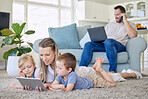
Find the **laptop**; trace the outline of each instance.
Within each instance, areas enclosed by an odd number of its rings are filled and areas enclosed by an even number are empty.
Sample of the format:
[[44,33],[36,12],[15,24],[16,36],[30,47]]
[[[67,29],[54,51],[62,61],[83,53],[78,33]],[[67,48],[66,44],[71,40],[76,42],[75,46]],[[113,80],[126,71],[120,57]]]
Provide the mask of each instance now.
[[104,26],[102,26],[100,27],[88,28],[87,30],[90,36],[91,41],[94,42],[104,42],[107,38],[106,32],[105,31]]

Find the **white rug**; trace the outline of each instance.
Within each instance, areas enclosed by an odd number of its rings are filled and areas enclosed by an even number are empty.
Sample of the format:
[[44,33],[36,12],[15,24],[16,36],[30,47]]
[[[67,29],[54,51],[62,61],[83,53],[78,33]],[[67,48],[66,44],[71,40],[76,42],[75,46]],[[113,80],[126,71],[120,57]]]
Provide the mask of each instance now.
[[0,70],[0,99],[36,99],[101,99],[99,98],[104,99],[104,98],[107,99],[124,99],[148,99],[148,78],[146,77],[143,78],[139,80],[133,79],[127,79],[129,80],[125,82],[121,82],[117,83],[117,86],[113,88],[95,88],[84,90],[75,90],[71,92],[57,92],[48,90],[44,92],[30,91],[20,90],[22,89],[9,88],[10,84],[13,83],[20,83],[13,77],[9,77],[6,73],[5,71]]

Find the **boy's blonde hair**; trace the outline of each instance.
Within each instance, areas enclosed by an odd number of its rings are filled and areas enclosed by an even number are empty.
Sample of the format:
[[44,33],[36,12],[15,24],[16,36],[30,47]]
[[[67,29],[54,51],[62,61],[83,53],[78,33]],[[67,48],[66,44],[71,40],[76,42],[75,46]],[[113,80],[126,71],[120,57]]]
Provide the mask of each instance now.
[[66,66],[66,69],[72,68],[72,71],[74,71],[76,67],[76,59],[74,55],[70,53],[65,53],[63,54],[57,58],[57,61],[63,61],[64,63],[65,68]]
[[28,61],[31,61],[34,67],[35,65],[35,63],[33,58],[32,55],[28,54],[24,54],[20,56],[18,63],[19,68],[21,68],[24,64],[25,63]]
[[[56,61],[59,54],[58,52],[58,48],[57,45],[53,39],[49,37],[50,38],[45,38],[39,43],[39,47],[46,48],[46,47],[50,47],[52,51],[56,52],[55,53],[54,66],[54,80],[56,76],[56,66],[55,61]],[[41,80],[45,80],[42,82],[45,82],[47,78],[47,73],[48,67],[40,58],[40,72],[43,72]]]

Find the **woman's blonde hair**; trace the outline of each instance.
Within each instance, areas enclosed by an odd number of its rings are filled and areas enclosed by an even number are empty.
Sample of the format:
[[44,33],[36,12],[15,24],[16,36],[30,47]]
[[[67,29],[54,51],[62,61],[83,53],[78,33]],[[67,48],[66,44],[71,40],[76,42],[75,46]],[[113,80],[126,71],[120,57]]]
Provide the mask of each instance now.
[[[39,43],[39,47],[46,48],[46,47],[50,47],[52,51],[56,52],[55,53],[54,62],[53,66],[54,64],[54,80],[56,76],[56,62],[58,55],[58,49],[57,45],[53,39],[51,38],[45,38]],[[45,82],[47,78],[47,73],[48,67],[41,59],[40,57],[40,71],[44,72],[43,73],[41,79],[41,81],[42,79],[44,83]]]
[[34,67],[35,65],[35,63],[33,58],[32,55],[28,54],[24,54],[20,56],[18,63],[19,68],[21,68],[24,64],[25,63],[28,61],[31,61]]

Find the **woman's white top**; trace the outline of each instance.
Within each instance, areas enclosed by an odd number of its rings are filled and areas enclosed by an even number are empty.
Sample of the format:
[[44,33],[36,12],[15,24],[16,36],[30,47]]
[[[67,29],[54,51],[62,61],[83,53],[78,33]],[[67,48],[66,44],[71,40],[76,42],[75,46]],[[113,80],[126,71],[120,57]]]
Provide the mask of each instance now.
[[46,82],[52,82],[54,79],[54,71],[51,67],[50,65],[48,66],[47,77]]

